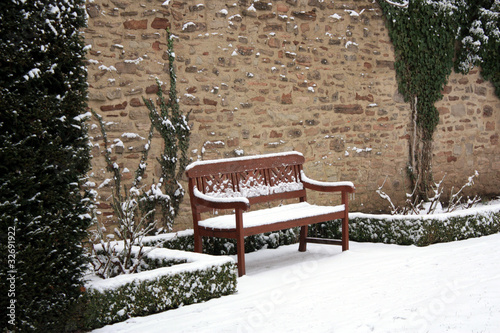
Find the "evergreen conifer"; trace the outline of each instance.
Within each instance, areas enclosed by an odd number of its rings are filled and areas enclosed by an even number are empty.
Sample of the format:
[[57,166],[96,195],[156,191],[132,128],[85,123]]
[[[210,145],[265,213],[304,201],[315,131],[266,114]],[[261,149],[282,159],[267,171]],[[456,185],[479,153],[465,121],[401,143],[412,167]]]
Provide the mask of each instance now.
[[82,281],[87,262],[81,242],[90,224],[89,208],[91,201],[86,193],[81,193],[80,186],[90,165],[90,158],[85,117],[87,90],[84,50],[81,29],[86,25],[83,0],[39,0],[31,1],[9,0],[0,2],[0,278],[1,293],[0,300],[1,328],[14,331],[62,332],[67,328],[68,319],[82,289]]

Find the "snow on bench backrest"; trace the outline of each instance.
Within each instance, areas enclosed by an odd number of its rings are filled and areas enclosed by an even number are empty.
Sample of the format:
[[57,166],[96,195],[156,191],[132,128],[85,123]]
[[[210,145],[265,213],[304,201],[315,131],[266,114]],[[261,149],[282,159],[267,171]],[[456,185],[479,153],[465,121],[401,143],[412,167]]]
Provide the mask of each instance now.
[[195,162],[189,165],[186,172],[189,178],[196,178],[194,184],[199,191],[206,195],[220,198],[231,197],[241,197],[252,198],[288,192],[299,191],[303,189],[303,185],[300,181],[300,171],[305,158],[300,153],[294,152],[288,153],[282,153],[215,160]]

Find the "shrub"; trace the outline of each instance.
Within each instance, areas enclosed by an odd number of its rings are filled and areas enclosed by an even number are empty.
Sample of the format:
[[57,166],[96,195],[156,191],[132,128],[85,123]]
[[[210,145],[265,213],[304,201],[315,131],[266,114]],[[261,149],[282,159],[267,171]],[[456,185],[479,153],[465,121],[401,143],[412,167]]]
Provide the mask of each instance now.
[[[79,328],[90,329],[125,320],[131,317],[148,315],[185,305],[201,302],[217,297],[230,294],[236,291],[237,271],[233,260],[227,257],[215,257],[202,254],[175,251],[166,249],[146,249],[145,261],[149,267],[156,269],[133,274],[122,275],[109,279],[89,282],[85,293],[81,299],[82,314],[79,320]],[[134,247],[134,252],[138,254],[138,247]]]
[[104,144],[104,150],[103,154],[108,171],[113,174],[112,199],[111,204],[117,224],[113,237],[117,236],[123,246],[118,247],[116,242],[109,235],[105,235],[106,228],[100,219],[95,218],[96,229],[90,230],[91,254],[91,261],[95,274],[103,278],[107,278],[122,274],[128,274],[135,273],[141,263],[141,259],[144,253],[141,248],[138,254],[133,259],[131,250],[133,245],[140,245],[142,238],[156,228],[154,206],[149,208],[149,203],[158,201],[166,197],[153,183],[150,191],[144,191],[144,186],[139,186],[146,169],[146,161],[151,145],[151,141],[153,134],[153,126],[150,127],[147,142],[142,152],[141,160],[135,172],[135,176],[130,189],[125,186],[121,189],[122,173],[118,164],[112,161],[106,129],[102,117],[92,110],[92,113],[99,123]]
[[[167,28],[167,39],[170,86],[168,99],[164,98],[161,82],[157,79],[158,90],[156,103],[151,100],[143,99],[149,111],[149,116],[151,123],[147,140],[133,180],[129,189],[125,186],[121,187],[122,181],[122,171],[117,163],[112,161],[106,128],[101,116],[92,110],[92,113],[99,123],[104,144],[103,154],[108,172],[112,173],[113,177],[110,181],[113,189],[111,206],[118,226],[114,230],[114,236],[123,241],[124,247],[118,252],[115,246],[116,242],[103,232],[106,230],[102,221],[96,219],[96,228],[92,232],[92,262],[96,274],[104,278],[112,277],[121,274],[135,273],[139,267],[144,252],[140,250],[136,258],[131,258],[131,248],[133,244],[141,246],[141,240],[145,235],[160,232],[164,229],[170,230],[179,211],[179,206],[183,199],[185,192],[180,183],[182,177],[189,160],[187,154],[189,146],[190,129],[188,123],[188,115],[181,114],[176,93],[176,77],[174,65],[174,54],[172,37]],[[148,154],[151,148],[153,136],[155,129],[163,140],[163,152],[157,160],[161,169],[161,176],[157,183],[153,180],[149,190],[143,181],[147,165]],[[160,223],[156,220],[158,216],[157,212],[161,212]],[[99,244],[101,251],[96,251],[95,244]],[[158,223],[162,226],[158,231]]]
[[[91,220],[89,210],[90,199],[80,191],[80,185],[90,165],[89,149],[85,118],[87,88],[83,41],[79,30],[85,26],[84,0],[48,0],[44,1],[2,1],[0,5],[0,114],[0,238],[0,281],[2,293],[0,300],[1,327],[15,331],[60,332],[64,330],[73,307],[81,292],[83,274],[87,263],[81,243]],[[7,317],[7,305],[14,306]]]
[[[500,232],[500,206],[493,206],[489,209],[481,210],[472,209],[443,214],[402,216],[365,214],[361,213],[351,213],[349,223],[349,237],[351,241],[368,242],[379,242],[391,244],[425,246],[436,243],[448,242],[493,234]],[[341,226],[340,220],[337,220],[311,226],[309,232],[313,235],[320,237],[340,238]]]
[[[263,248],[276,248],[282,245],[287,245],[297,243],[299,235],[299,228],[292,228],[279,231],[245,237],[245,253],[257,251]],[[158,246],[158,244],[165,248],[182,250],[187,251],[194,251],[194,241],[193,230],[189,229],[175,234],[167,234],[143,238],[142,243],[147,246]],[[203,252],[207,254],[216,255],[236,255],[236,240],[232,239],[212,237],[203,237]]]

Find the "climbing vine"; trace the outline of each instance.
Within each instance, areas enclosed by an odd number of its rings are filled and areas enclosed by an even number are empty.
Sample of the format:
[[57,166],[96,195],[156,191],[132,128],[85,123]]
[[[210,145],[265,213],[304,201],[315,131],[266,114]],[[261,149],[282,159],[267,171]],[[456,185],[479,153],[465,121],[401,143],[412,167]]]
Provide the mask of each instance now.
[[433,134],[439,122],[439,113],[434,104],[442,98],[442,91],[454,66],[464,74],[474,66],[481,66],[483,77],[492,81],[498,94],[499,72],[499,48],[500,34],[498,26],[500,4],[499,0],[482,0],[471,4],[464,0],[418,0],[412,1],[392,0],[378,0],[385,15],[390,37],[395,48],[395,67],[399,91],[411,106],[411,117],[408,174],[414,189],[414,200],[426,200],[432,181],[432,170],[431,166]]
[[[156,102],[150,99],[142,98],[149,111],[149,115],[153,126],[161,136],[164,142],[163,151],[158,161],[161,168],[161,177],[157,186],[158,188],[162,188],[169,199],[161,201],[161,208],[163,212],[162,224],[166,229],[170,229],[178,212],[185,193],[180,181],[189,162],[188,154],[190,135],[190,128],[188,124],[189,113],[183,114],[180,109],[177,96],[176,87],[176,75],[174,63],[175,59],[175,53],[173,49],[173,37],[167,28],[167,49],[169,69],[170,86],[167,101],[164,97],[161,82],[157,81],[158,89]],[[154,204],[149,208],[154,209]]]

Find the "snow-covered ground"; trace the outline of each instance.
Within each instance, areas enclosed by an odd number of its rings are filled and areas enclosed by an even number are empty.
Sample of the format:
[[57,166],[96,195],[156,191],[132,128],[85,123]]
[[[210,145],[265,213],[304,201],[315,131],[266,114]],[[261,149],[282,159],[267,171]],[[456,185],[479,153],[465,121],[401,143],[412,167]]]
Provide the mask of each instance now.
[[308,244],[307,253],[297,252],[298,245],[283,246],[277,249],[267,249],[245,255],[247,275],[238,279],[238,290],[236,294],[145,317],[135,318],[99,329],[92,332],[326,332],[471,332],[500,332],[500,234],[422,247],[350,242],[350,251],[342,252],[339,246]]

